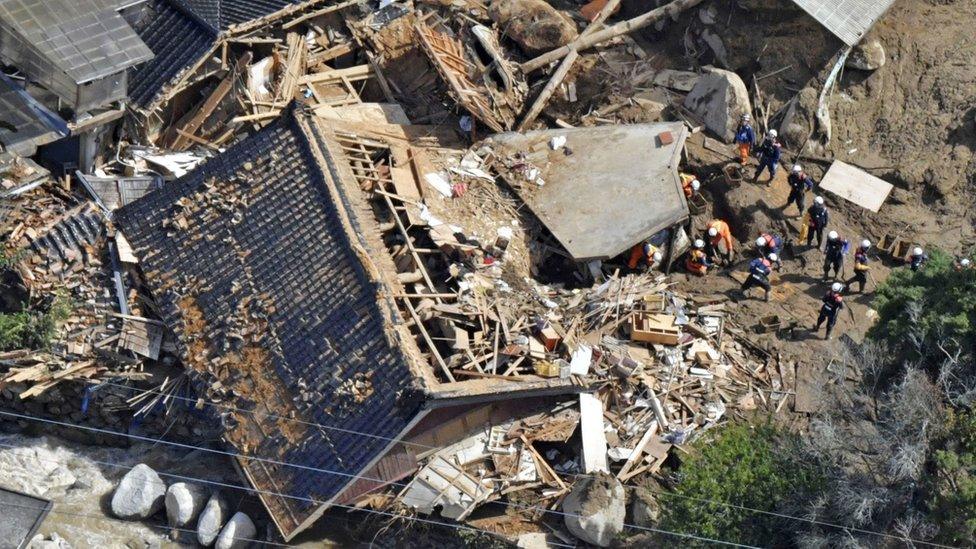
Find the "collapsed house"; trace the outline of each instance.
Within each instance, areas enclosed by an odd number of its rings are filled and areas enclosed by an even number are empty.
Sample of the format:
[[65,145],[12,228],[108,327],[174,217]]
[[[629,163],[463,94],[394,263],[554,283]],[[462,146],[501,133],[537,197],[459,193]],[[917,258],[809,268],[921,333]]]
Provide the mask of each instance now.
[[[405,289],[403,280],[419,281],[396,267],[380,236],[381,227],[369,211],[357,177],[371,178],[376,169],[363,167],[370,157],[371,142],[359,140],[360,152],[346,144],[351,134],[337,134],[330,122],[292,112],[195,171],[117,212],[117,223],[132,244],[167,325],[176,332],[185,364],[201,381],[202,391],[221,401],[261,413],[259,422],[246,415],[225,418],[228,441],[246,455],[338,472],[334,475],[320,475],[246,459],[239,462],[254,487],[307,500],[261,495],[286,540],[305,528],[359,476],[370,469],[388,451],[389,441],[401,437],[433,408],[516,397],[576,391],[578,386],[570,379],[468,380],[438,380],[430,363],[446,368],[424,327],[412,300],[417,298]],[[431,357],[427,360],[402,316],[408,315]],[[370,437],[327,431],[328,427],[366,432]],[[295,417],[326,428],[312,428],[283,420]],[[429,300],[442,301],[431,289]]]

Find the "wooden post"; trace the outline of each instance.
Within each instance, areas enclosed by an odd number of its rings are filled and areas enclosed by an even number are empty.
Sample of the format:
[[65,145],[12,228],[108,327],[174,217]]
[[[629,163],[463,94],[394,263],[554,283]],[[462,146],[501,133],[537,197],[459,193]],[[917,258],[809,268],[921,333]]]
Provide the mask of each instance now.
[[521,65],[522,71],[527,74],[562,58],[568,55],[572,49],[581,50],[587,49],[612,38],[646,27],[662,19],[676,14],[700,4],[704,0],[675,0],[668,4],[650,11],[642,15],[616,24],[581,38],[572,44],[558,48],[535,58]]

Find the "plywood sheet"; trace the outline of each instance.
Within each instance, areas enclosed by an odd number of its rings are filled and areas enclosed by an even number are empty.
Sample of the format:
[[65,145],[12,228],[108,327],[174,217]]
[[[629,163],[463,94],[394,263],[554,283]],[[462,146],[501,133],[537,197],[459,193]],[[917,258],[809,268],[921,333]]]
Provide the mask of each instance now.
[[840,161],[835,161],[831,166],[821,182],[820,187],[849,201],[874,212],[878,212],[893,188],[891,184],[860,169]]

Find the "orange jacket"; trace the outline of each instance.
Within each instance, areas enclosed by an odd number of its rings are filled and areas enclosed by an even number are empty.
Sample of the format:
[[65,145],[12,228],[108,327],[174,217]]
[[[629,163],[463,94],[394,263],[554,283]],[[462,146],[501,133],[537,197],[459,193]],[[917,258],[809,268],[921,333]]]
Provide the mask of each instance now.
[[641,264],[645,264],[649,266],[653,265],[654,261],[653,257],[655,252],[660,250],[651,244],[649,253],[645,253],[645,244],[640,243],[632,247],[630,257],[627,264],[630,269],[637,269]]
[[693,175],[684,173],[679,173],[683,190],[686,198],[690,198],[694,193],[692,186],[692,182],[697,178]]
[[712,246],[716,246],[723,240],[728,251],[733,251],[733,239],[731,234],[729,225],[721,219],[715,219],[708,224],[706,230],[709,230],[715,228],[718,234],[711,239]]

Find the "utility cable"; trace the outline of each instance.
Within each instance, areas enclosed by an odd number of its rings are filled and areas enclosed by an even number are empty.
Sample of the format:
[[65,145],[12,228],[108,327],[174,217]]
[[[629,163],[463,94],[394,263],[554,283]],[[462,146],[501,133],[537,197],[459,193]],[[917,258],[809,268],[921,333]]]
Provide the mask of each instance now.
[[[904,541],[946,549],[959,549],[952,546],[944,545],[871,530],[822,521],[816,519],[800,517],[769,511],[713,500],[666,492],[658,492],[652,490],[652,492],[672,497],[692,499],[702,503],[709,503],[767,515],[855,532],[874,535],[885,538],[900,541]],[[404,441],[400,438],[383,437],[358,431],[338,428],[292,418],[237,408],[207,400],[203,400],[204,404],[237,412],[287,421],[359,435],[407,445],[413,445],[429,449],[439,449],[439,447]],[[172,398],[196,403],[202,399],[194,399],[171,394]],[[132,390],[140,390],[128,386],[107,382],[101,384]],[[583,475],[567,473],[566,475],[575,478],[597,478],[590,475]],[[151,390],[145,390],[151,394],[165,395],[165,393]],[[503,502],[488,502],[503,505]],[[540,509],[534,506],[530,509]]]
[[[27,415],[4,411],[0,411],[0,415],[100,433],[116,436],[131,438],[145,442],[157,442],[186,449],[190,449],[222,455],[265,462],[322,473],[372,481],[401,486],[406,484],[394,482],[390,483],[384,480],[346,473],[336,472],[324,469],[255,457],[165,440],[79,425]],[[624,523],[623,526],[637,530],[669,535],[706,542],[750,549],[759,549],[755,547],[722,540],[708,538],[691,534]],[[516,504],[496,501],[491,503],[527,510],[539,511],[559,516],[580,518],[580,515],[568,513],[532,506],[521,506]],[[277,494],[282,497],[291,497],[286,495]],[[389,514],[398,518],[400,515]]]

